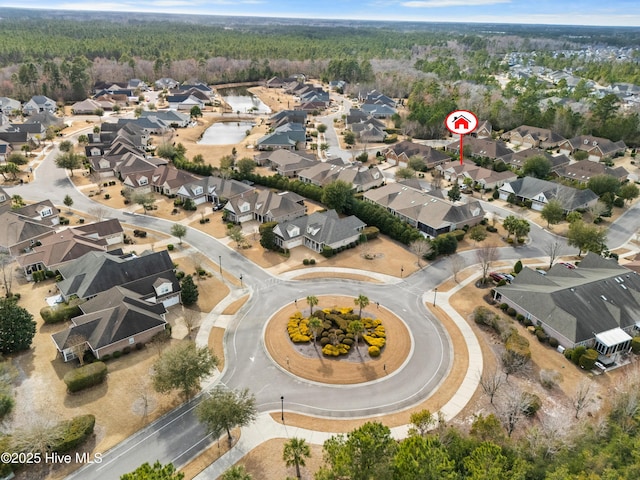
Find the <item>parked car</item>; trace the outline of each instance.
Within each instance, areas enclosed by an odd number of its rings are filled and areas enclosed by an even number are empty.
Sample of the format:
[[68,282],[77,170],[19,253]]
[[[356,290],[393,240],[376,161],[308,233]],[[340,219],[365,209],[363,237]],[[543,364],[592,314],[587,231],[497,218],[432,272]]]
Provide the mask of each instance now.
[[506,278],[503,274],[495,272],[490,272],[489,275],[494,281],[499,282],[502,280],[506,280]]
[[576,267],[575,265],[568,262],[560,262],[560,266],[561,265],[569,269],[575,269]]
[[541,269],[536,269],[535,271],[542,275],[546,275],[548,273],[545,270]]
[[222,203],[216,203],[213,207],[213,211],[218,211],[225,207],[226,202]]
[[501,274],[504,275],[505,279],[510,283],[514,280],[515,277],[513,275],[509,274]]

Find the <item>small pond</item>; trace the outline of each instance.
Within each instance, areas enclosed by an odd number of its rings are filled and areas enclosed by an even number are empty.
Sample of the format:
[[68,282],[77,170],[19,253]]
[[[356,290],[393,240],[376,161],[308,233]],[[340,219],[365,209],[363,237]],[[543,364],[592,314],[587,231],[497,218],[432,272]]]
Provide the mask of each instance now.
[[232,88],[219,90],[224,100],[231,108],[234,113],[238,112],[242,114],[252,113],[257,114],[270,114],[272,110],[257,97],[253,95],[245,89]]
[[229,122],[218,122],[214,123],[205,130],[198,144],[211,145],[228,145],[240,143],[246,136],[246,132],[252,129],[254,123],[245,121],[231,121]]

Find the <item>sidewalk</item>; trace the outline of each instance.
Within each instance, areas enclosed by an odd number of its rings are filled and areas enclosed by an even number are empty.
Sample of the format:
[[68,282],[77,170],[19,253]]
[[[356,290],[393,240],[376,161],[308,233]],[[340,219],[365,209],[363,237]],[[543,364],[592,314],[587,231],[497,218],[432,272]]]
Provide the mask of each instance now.
[[[279,438],[304,438],[308,443],[320,445],[336,433],[322,432],[285,425],[287,412],[284,412],[285,424],[273,420],[269,412],[264,412],[258,415],[256,422],[247,427],[242,428],[239,441],[233,448],[198,474],[195,478],[199,480],[215,480],[229,468],[238,462],[250,451],[268,440]],[[438,292],[437,307],[443,310],[454,322],[461,332],[466,341],[469,355],[469,366],[461,385],[456,393],[440,410],[447,422],[458,415],[471,399],[477,389],[483,366],[482,352],[477,337],[467,322],[449,303],[450,297],[459,290],[478,278],[477,272],[447,292]],[[410,425],[403,425],[391,429],[392,436],[397,439],[406,438]],[[422,301],[426,303],[428,298],[433,298],[434,290],[423,294]],[[371,274],[371,272],[361,272],[363,274]],[[357,270],[350,273],[360,272]],[[208,338],[208,331],[205,338]],[[200,335],[199,331],[197,341]]]

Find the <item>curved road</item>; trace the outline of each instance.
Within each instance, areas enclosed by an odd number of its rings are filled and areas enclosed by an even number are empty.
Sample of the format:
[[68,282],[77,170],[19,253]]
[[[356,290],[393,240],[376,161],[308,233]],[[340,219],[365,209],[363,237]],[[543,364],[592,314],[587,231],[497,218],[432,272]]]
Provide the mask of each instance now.
[[[420,402],[432,392],[447,374],[453,360],[451,350],[441,326],[427,311],[423,296],[451,275],[447,259],[441,259],[409,277],[392,284],[373,284],[341,279],[331,279],[308,281],[286,281],[275,277],[211,237],[195,229],[188,228],[188,242],[215,262],[221,256],[224,269],[237,276],[241,274],[252,296],[229,326],[225,339],[226,367],[219,380],[231,388],[251,387],[256,396],[260,412],[280,409],[280,396],[286,397],[286,410],[334,418],[371,416],[406,408]],[[348,294],[355,296],[364,292],[374,302],[378,302],[405,320],[413,336],[414,346],[409,359],[402,368],[385,378],[364,384],[348,386],[332,386],[305,381],[293,376],[273,363],[266,353],[263,342],[263,330],[270,316],[284,305],[308,295]],[[158,458],[163,463],[185,464],[211,442],[192,414],[197,398],[190,403],[183,405],[109,451],[101,464],[87,465],[70,478],[112,478],[134,469],[143,462]],[[34,181],[28,184],[7,188],[8,194],[18,194],[31,201],[50,199],[55,205],[62,205],[65,195],[71,195],[76,209],[83,211],[102,205],[79,193],[66,176],[66,172],[54,166],[53,158],[57,152],[52,150],[34,172]],[[543,256],[552,235],[532,223],[531,240],[526,246],[499,248],[500,259],[514,259]],[[640,224],[640,203],[635,205],[611,227],[608,244],[613,248],[622,245],[633,235]],[[133,215],[110,209],[110,217],[141,227],[168,233],[173,222],[147,215]],[[485,209],[503,217],[514,212],[484,202]],[[474,251],[460,252],[467,265],[477,263]]]

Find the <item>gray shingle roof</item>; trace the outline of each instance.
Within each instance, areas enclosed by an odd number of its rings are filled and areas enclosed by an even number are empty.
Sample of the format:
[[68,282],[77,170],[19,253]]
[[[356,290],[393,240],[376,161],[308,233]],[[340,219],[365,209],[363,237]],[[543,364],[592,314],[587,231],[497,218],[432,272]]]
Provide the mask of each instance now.
[[578,343],[591,339],[598,333],[615,328],[627,328],[636,324],[640,318],[640,275],[619,265],[613,260],[603,258],[590,252],[580,264],[579,268],[571,270],[556,264],[544,276],[528,268],[523,269],[511,284],[495,288],[499,293],[573,342]]

